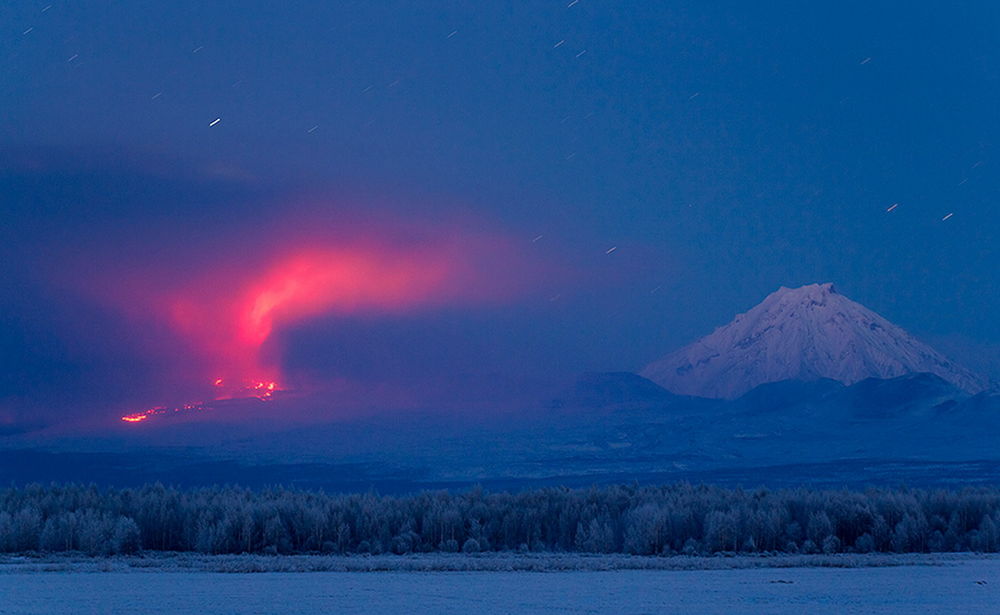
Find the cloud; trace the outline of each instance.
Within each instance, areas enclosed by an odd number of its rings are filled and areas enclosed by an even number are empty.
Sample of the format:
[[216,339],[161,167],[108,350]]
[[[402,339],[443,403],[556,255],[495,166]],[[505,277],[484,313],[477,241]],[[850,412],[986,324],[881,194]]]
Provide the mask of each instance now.
[[457,310],[481,310],[516,303],[540,283],[547,266],[527,254],[524,241],[513,239],[498,226],[453,204],[377,201],[346,196],[329,187],[304,192],[261,183],[240,174],[203,173],[195,167],[149,157],[87,156],[41,150],[11,154],[0,169],[0,188],[8,199],[7,223],[0,232],[0,270],[9,282],[0,292],[0,306],[20,320],[15,331],[0,335],[0,344],[16,366],[7,374],[9,401],[23,418],[114,415],[112,408],[141,403],[179,403],[206,390],[214,378],[254,379],[284,377],[283,348],[287,332],[317,319],[327,323],[359,318],[388,322]]
[[208,246],[193,247],[197,266],[156,262],[146,266],[102,264],[98,273],[70,280],[80,291],[122,313],[139,327],[145,323],[170,330],[181,337],[185,346],[156,349],[182,356],[185,364],[197,363],[206,378],[281,379],[280,356],[270,343],[276,334],[291,326],[316,317],[369,315],[388,318],[445,307],[490,305],[514,299],[530,282],[531,270],[525,258],[504,238],[451,225],[415,223],[383,217],[367,220],[357,215],[327,215],[321,219],[289,209],[280,224],[234,233]]

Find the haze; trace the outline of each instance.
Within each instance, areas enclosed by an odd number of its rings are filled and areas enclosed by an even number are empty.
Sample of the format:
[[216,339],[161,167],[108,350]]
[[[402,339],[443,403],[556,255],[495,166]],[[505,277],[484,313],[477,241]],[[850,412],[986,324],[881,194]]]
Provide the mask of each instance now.
[[[710,6],[695,2],[628,6],[586,0],[573,3],[353,3],[173,2],[164,4],[20,2],[0,6],[0,188],[3,216],[0,237],[0,429],[19,432],[67,421],[115,421],[128,410],[198,398],[216,377],[280,378],[290,386],[345,387],[393,406],[430,406],[447,390],[475,399],[503,387],[524,388],[590,371],[633,371],[718,326],[780,287],[832,280],[846,294],[989,376],[998,377],[1000,336],[996,205],[1000,92],[997,7],[984,4],[955,8],[868,2],[830,10],[804,5]],[[258,312],[251,331],[235,331],[246,295],[281,299]],[[295,283],[259,289],[282,274]]]

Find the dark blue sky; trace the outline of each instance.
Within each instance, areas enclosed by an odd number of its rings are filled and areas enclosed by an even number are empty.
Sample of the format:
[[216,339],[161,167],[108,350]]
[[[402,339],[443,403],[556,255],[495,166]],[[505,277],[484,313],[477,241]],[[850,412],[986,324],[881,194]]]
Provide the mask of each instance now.
[[280,332],[287,368],[368,380],[435,378],[458,372],[520,376],[634,369],[723,323],[778,287],[825,281],[920,336],[973,359],[994,356],[1000,343],[996,199],[1000,185],[1000,8],[995,4],[804,3],[606,2],[62,2],[7,1],[0,8],[0,200],[3,210],[0,357],[8,396],[0,408],[19,417],[100,391],[111,405],[154,385],[162,357],[151,356],[134,325],[64,280],[67,269],[82,280],[111,264],[186,271],[220,253],[252,252],[268,227],[299,215],[303,202],[333,221],[375,211],[394,218],[502,236],[548,273],[534,277],[530,291],[494,305],[445,307],[416,314],[316,318]]

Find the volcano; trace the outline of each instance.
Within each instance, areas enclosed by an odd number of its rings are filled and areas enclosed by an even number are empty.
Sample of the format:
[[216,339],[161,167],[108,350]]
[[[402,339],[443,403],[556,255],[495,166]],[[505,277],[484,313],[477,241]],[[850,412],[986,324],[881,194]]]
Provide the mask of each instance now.
[[828,378],[849,385],[869,378],[888,379],[916,373],[930,373],[969,393],[977,393],[989,387],[988,381],[954,362],[873,311],[837,292],[830,282],[791,289],[783,287],[768,296],[760,304],[709,335],[650,364],[640,374],[676,394],[713,398],[734,399],[762,384],[790,380],[810,381]]

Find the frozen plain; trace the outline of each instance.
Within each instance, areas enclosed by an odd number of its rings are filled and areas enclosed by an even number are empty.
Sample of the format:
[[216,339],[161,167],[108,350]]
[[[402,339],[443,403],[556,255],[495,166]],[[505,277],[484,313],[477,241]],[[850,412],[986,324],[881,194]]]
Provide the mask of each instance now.
[[996,613],[1000,602],[1000,558],[967,555],[907,558],[905,565],[848,567],[762,567],[759,561],[732,561],[733,568],[697,570],[673,569],[562,570],[543,572],[493,570],[449,571],[305,572],[230,573],[211,572],[211,566],[195,566],[196,572],[176,568],[124,569],[112,566],[108,572],[86,572],[95,568],[75,565],[38,568],[7,567],[0,575],[0,614],[175,614],[186,613],[247,614],[294,613],[312,614],[481,613],[682,613],[695,615],[741,613],[839,613]]

